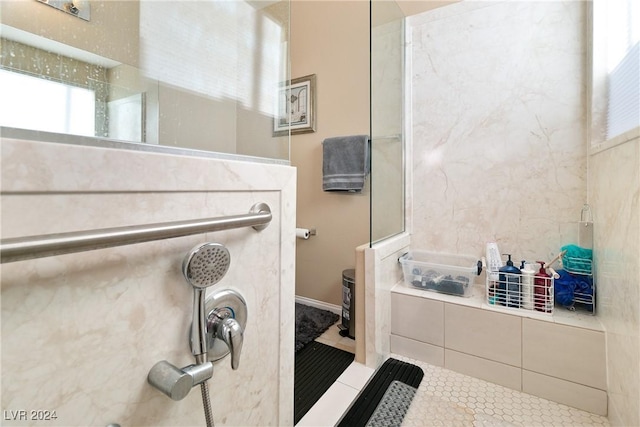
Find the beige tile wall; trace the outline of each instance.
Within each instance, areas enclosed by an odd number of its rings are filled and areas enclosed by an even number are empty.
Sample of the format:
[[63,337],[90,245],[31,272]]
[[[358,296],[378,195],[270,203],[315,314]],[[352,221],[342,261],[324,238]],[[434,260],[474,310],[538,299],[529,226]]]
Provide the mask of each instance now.
[[584,386],[571,382],[529,371],[523,369],[522,374],[522,391],[527,393],[591,412],[600,415],[607,415],[607,393],[599,389]]
[[513,366],[520,367],[522,358],[522,344],[521,321],[520,317],[450,304],[445,304],[445,347],[454,350],[470,354],[474,354],[487,359],[493,360]]
[[390,334],[390,347],[392,352],[396,354],[401,354],[430,364],[436,366],[444,367],[445,353],[444,348],[440,346],[437,346],[401,336],[394,334]]
[[561,378],[603,390],[607,389],[606,374],[605,336],[602,332],[588,330],[529,319],[522,319],[523,348],[522,355],[523,369],[533,371],[554,377]]
[[391,311],[392,315],[391,330],[392,334],[406,337],[410,337],[416,340],[442,347],[444,346],[444,303],[439,301],[427,300],[417,297],[405,297],[395,293],[391,293]]
[[522,370],[519,368],[490,360],[451,350],[445,348],[445,368],[494,383],[517,390],[522,390]]

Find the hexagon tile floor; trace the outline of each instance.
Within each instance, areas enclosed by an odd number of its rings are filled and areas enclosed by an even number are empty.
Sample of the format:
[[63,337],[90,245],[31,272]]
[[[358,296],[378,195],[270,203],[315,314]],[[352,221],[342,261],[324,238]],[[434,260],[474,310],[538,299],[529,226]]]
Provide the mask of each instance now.
[[607,418],[593,414],[511,389],[398,355],[391,355],[396,359],[415,364],[423,369],[425,375],[402,424],[404,426],[440,426],[463,427],[560,426],[610,426]]

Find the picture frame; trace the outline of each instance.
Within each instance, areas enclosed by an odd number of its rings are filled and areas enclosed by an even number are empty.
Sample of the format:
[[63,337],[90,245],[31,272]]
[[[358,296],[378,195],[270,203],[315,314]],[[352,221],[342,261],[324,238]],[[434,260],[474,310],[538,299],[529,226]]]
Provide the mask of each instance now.
[[316,110],[315,105],[316,75],[313,74],[290,80],[290,84],[282,83],[278,89],[276,117],[275,115],[273,122],[273,136],[284,136],[289,134],[289,131],[292,135],[315,132],[315,126],[316,122],[315,118]]

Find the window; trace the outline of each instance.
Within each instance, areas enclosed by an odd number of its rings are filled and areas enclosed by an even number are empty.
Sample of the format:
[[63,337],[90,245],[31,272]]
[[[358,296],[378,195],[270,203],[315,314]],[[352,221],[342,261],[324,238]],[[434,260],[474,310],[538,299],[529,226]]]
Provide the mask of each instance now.
[[96,100],[94,91],[3,69],[0,70],[0,126],[88,136],[95,136],[95,110]]
[[607,114],[607,140],[625,132],[640,126],[640,3],[636,0],[607,1],[607,44],[606,50],[608,79]]

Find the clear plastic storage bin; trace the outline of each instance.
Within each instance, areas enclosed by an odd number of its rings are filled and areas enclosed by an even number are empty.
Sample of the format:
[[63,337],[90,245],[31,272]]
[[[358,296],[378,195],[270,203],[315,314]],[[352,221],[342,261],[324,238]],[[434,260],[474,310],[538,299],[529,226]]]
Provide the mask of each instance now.
[[423,251],[411,251],[398,259],[403,268],[404,284],[409,287],[458,296],[470,297],[475,277],[479,275],[482,269],[481,264],[477,259],[471,256],[446,254]]

